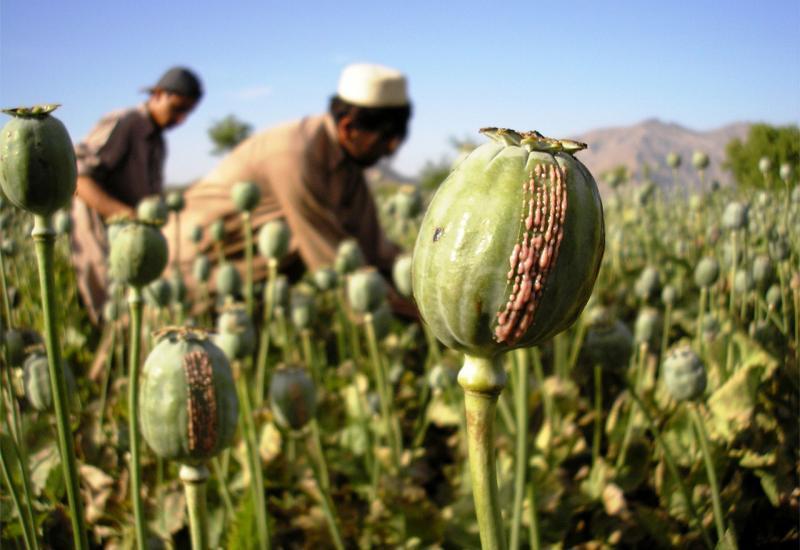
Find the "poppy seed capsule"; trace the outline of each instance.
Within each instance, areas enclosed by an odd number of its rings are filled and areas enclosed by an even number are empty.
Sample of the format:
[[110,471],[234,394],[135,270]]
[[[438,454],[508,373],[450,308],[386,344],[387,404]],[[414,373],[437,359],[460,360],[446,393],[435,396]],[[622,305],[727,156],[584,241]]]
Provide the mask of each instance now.
[[783,261],[789,258],[790,252],[790,248],[786,238],[779,237],[769,241],[768,246],[770,256],[774,261],[779,262]]
[[271,408],[277,423],[286,429],[300,430],[314,417],[316,410],[316,390],[313,382],[305,368],[294,366],[281,366],[272,373],[269,391]]
[[676,152],[669,152],[666,158],[667,165],[671,168],[675,169],[679,168],[682,162],[681,155]]
[[54,227],[57,233],[63,235],[69,235],[71,232],[74,224],[69,211],[61,209],[55,214],[53,222]]
[[385,299],[387,290],[385,281],[378,271],[371,267],[365,267],[349,275],[347,282],[347,293],[349,304],[354,311],[362,314],[374,311],[381,303]]
[[209,228],[209,232],[212,240],[215,242],[220,242],[224,240],[225,236],[225,229],[224,220],[220,219],[212,223]]
[[338,273],[343,274],[350,273],[365,265],[365,260],[359,245],[355,239],[346,239],[339,244],[334,262],[334,268]]
[[217,293],[221,296],[236,296],[240,294],[242,283],[241,277],[235,266],[231,263],[226,262],[219,266],[216,273],[215,286]]
[[446,388],[455,386],[457,379],[457,370],[449,367],[445,364],[437,363],[430,370],[428,374],[427,381],[429,388],[435,392],[440,392],[446,389]]
[[589,312],[585,339],[581,347],[581,357],[593,366],[598,365],[609,371],[620,371],[626,367],[633,350],[633,336],[627,326],[621,320],[613,318],[606,307],[598,307]]
[[114,216],[109,219],[107,223],[106,228],[107,239],[109,243],[112,243],[121,230],[132,221],[128,216],[120,215],[122,216]]
[[646,267],[640,274],[635,283],[634,290],[637,296],[645,302],[649,302],[658,297],[661,290],[661,283],[659,271],[654,267]]
[[694,280],[698,287],[707,288],[711,286],[716,282],[720,272],[719,262],[713,257],[708,256],[701,259],[696,266],[694,273]]
[[411,275],[412,257],[410,254],[405,254],[400,256],[395,260],[392,271],[394,286],[401,295],[405,297],[411,297],[412,293]]
[[777,326],[773,323],[767,320],[755,320],[750,323],[748,331],[749,335],[761,346],[772,353],[778,354],[785,346],[781,333]]
[[674,306],[678,298],[678,291],[674,286],[670,285],[665,285],[661,293],[661,298],[663,303],[671,307]]
[[265,258],[279,260],[285,256],[288,250],[291,233],[289,227],[283,219],[278,219],[265,223],[258,232],[258,249],[260,254]]
[[119,316],[119,306],[115,300],[109,300],[104,304],[103,311],[103,317],[104,321],[108,322],[112,322],[118,320]]
[[214,343],[221,348],[230,361],[240,360],[252,355],[255,350],[256,340],[255,330],[252,321],[243,304],[233,304],[225,306],[217,321],[217,333],[213,336]]
[[172,191],[167,194],[165,201],[166,206],[169,211],[179,212],[184,209],[185,203],[182,192],[178,191]]
[[251,182],[238,182],[233,187],[231,191],[231,197],[236,209],[240,212],[250,212],[257,206],[261,198],[261,192],[259,187],[255,184]]
[[724,228],[731,230],[741,230],[748,224],[748,206],[742,203],[733,201],[727,205],[723,213],[722,223]]
[[684,345],[673,349],[669,352],[662,365],[662,374],[665,387],[673,398],[678,401],[694,400],[702,395],[705,389],[707,380],[705,367],[701,360],[689,346]]
[[190,240],[195,244],[200,243],[203,237],[203,228],[199,225],[195,225],[190,232]]
[[763,289],[767,288],[772,283],[774,272],[771,260],[768,255],[759,255],[753,260],[752,271],[752,277],[753,281],[758,288]]
[[143,287],[159,277],[167,264],[168,254],[167,242],[159,230],[150,224],[139,221],[131,221],[124,225],[115,235],[111,242],[109,260],[109,271],[113,278],[134,287]]
[[776,284],[773,284],[768,290],[766,294],[766,301],[769,307],[773,309],[779,308],[782,302],[782,295],[780,287]]
[[238,401],[229,363],[223,352],[201,330],[169,329],[149,354],[144,364],[140,382],[141,387],[139,417],[143,437],[158,456],[188,464],[199,464],[216,455],[232,441],[236,428],[238,412]]
[[160,308],[168,307],[172,298],[172,288],[168,281],[162,278],[158,278],[147,286],[145,294],[145,300],[151,307]]
[[650,203],[654,197],[656,193],[656,188],[655,184],[651,181],[646,181],[636,189],[635,200],[638,205],[643,207]]
[[72,143],[68,133],[61,121],[50,115],[59,105],[40,105],[35,107],[2,110],[12,117],[0,130],[0,186],[6,198],[16,206],[28,212],[42,216],[49,216],[68,204],[76,189],[77,173],[76,161]]
[[694,151],[692,158],[692,163],[695,168],[699,170],[703,170],[707,168],[709,164],[709,159],[708,155],[704,152],[700,151]]
[[772,162],[770,158],[766,156],[760,158],[758,165],[758,167],[762,174],[767,174],[771,170],[772,166]]
[[171,290],[172,302],[176,304],[183,304],[186,298],[188,290],[183,280],[182,275],[178,272],[174,272],[168,280]]
[[661,337],[662,327],[662,321],[661,316],[658,310],[652,307],[644,307],[639,312],[636,319],[634,327],[634,333],[635,341],[639,344],[647,343],[655,350]]
[[313,296],[306,292],[296,292],[291,295],[290,316],[292,323],[298,330],[302,330],[310,328],[314,321],[316,316],[316,309]]
[[449,347],[477,356],[489,357],[510,349],[534,345],[564,330],[575,321],[589,298],[600,266],[604,245],[603,211],[595,180],[585,167],[570,154],[586,146],[573,142],[553,140],[535,132],[522,133],[497,128],[482,130],[492,141],[478,147],[456,167],[438,189],[424,217],[415,246],[412,265],[413,294],[422,316],[436,337]]
[[338,282],[338,276],[337,272],[330,268],[325,267],[316,270],[312,275],[312,279],[314,284],[319,290],[324,292],[335,288]]
[[[48,359],[45,351],[37,350],[26,358],[23,365],[23,380],[26,398],[34,409],[41,412],[51,410],[53,405]],[[67,393],[69,404],[75,405],[72,397],[76,392],[75,379],[67,363],[62,362],[62,369],[67,387]]]
[[779,176],[780,174],[781,179],[788,183],[791,179],[794,171],[792,165],[787,162],[781,164],[779,171]]
[[5,237],[0,244],[0,249],[5,256],[9,258],[12,258],[17,255],[18,249],[16,240],[10,237]]
[[392,201],[394,213],[398,218],[405,220],[409,220],[417,216],[422,211],[422,199],[416,186],[412,185],[403,185],[398,189],[397,193],[393,196]]
[[754,287],[754,281],[749,271],[745,269],[738,269],[734,276],[734,289],[736,293],[743,294],[751,291]]
[[137,219],[160,227],[165,224],[169,213],[167,206],[161,196],[153,195],[142,199],[137,206],[136,213]]
[[210,277],[211,265],[209,258],[205,255],[201,254],[194,259],[192,271],[193,277],[199,282],[206,283]]

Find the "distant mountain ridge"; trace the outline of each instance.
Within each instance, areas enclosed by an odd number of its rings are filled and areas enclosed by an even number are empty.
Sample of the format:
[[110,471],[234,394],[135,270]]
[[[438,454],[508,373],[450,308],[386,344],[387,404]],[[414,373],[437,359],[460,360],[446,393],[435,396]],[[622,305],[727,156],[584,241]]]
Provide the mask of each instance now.
[[677,124],[651,118],[631,126],[603,128],[593,130],[577,135],[572,138],[587,143],[589,147],[576,155],[590,170],[601,185],[600,178],[603,173],[619,165],[627,166],[635,181],[641,181],[643,166],[650,165],[650,179],[661,185],[671,185],[673,180],[672,170],[666,165],[666,156],[673,151],[681,156],[682,162],[678,172],[679,182],[684,182],[691,187],[699,184],[698,174],[692,164],[693,151],[702,151],[709,155],[710,163],[706,171],[705,180],[707,185],[716,180],[724,185],[730,183],[730,174],[721,168],[725,157],[725,147],[733,138],[745,139],[752,124],[744,122],[733,123],[710,131],[696,131]]
[[[723,185],[731,184],[731,176],[721,166],[725,158],[725,147],[733,138],[746,139],[751,123],[745,122],[736,122],[708,131],[696,131],[680,125],[655,118],[650,118],[634,125],[594,129],[571,137],[571,138],[588,144],[588,149],[576,153],[576,157],[588,167],[603,191],[605,186],[601,178],[602,174],[620,165],[627,166],[634,184],[642,182],[642,170],[645,165],[650,165],[650,178],[659,185],[670,186],[673,181],[672,169],[666,165],[666,156],[673,151],[681,155],[682,162],[678,172],[679,182],[693,188],[699,185],[699,176],[692,164],[692,156],[695,151],[702,151],[709,155],[710,162],[705,175],[706,186],[716,179]],[[367,171],[367,178],[371,185],[378,186],[382,184],[415,183],[415,178],[406,176],[394,170],[388,162],[384,161]]]

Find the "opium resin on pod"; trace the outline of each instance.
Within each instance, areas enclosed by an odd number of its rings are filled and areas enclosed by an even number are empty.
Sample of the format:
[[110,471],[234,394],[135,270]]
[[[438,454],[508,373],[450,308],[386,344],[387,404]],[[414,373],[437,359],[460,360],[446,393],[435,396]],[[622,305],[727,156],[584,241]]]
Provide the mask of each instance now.
[[231,442],[235,432],[238,414],[238,400],[228,359],[203,331],[173,328],[166,331],[146,359],[140,381],[141,391],[139,418],[143,436],[155,453],[164,458],[188,464],[200,463],[214,456]]
[[549,139],[535,132],[522,133],[493,128],[482,131],[493,140],[477,148],[457,166],[437,191],[424,218],[415,247],[412,271],[414,296],[424,319],[443,344],[476,356],[488,357],[509,349],[534,345],[567,328],[579,315],[591,293],[604,250],[604,228],[602,206],[595,181],[587,169],[571,155],[586,146],[572,141]]

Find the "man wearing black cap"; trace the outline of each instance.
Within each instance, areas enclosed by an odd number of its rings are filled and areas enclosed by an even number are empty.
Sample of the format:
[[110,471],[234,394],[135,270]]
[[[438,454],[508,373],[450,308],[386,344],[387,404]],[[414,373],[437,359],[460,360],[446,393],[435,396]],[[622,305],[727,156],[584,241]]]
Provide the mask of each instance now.
[[193,72],[183,67],[172,67],[155,84],[145,90],[150,94],[145,102],[136,107],[113,112],[102,118],[85,140],[76,146],[78,172],[77,197],[73,202],[72,214],[75,226],[72,236],[72,260],[76,271],[78,286],[92,321],[97,322],[106,296],[107,280],[105,263],[108,251],[105,222],[110,217],[118,215],[134,215],[137,203],[145,196],[162,193],[166,147],[162,132],[182,123],[199,102],[203,92],[201,82]]

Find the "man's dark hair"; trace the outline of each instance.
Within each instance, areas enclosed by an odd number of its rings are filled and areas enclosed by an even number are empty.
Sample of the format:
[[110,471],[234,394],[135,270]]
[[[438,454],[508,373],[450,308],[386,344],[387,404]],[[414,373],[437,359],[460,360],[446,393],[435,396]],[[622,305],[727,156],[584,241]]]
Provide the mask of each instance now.
[[181,95],[198,100],[202,97],[203,93],[202,83],[197,75],[189,69],[184,67],[173,67],[165,72],[155,85],[147,89],[151,94],[155,89],[160,89],[172,93]]
[[339,122],[343,117],[350,115],[356,128],[367,131],[378,132],[389,135],[405,137],[412,111],[411,104],[395,107],[364,107],[352,104],[336,96],[332,96],[329,105],[329,110],[335,121]]

